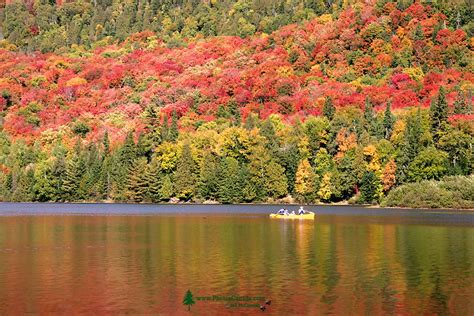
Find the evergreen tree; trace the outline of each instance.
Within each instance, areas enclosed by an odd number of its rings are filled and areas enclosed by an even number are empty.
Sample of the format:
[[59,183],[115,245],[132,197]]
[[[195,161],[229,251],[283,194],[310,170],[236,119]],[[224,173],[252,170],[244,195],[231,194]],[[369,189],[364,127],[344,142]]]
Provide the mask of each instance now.
[[242,190],[244,187],[242,183],[246,176],[242,171],[237,160],[231,157],[226,157],[221,160],[220,166],[219,170],[220,170],[218,182],[218,193],[219,201],[223,203],[233,203],[237,202],[242,201]]
[[244,127],[246,130],[253,130],[256,126],[256,115],[252,113],[250,113],[247,117],[245,122]]
[[176,142],[178,138],[179,134],[178,127],[178,120],[176,111],[174,110],[172,114],[172,120],[171,125],[169,131],[169,137],[168,137],[171,142]]
[[110,154],[110,142],[108,132],[108,130],[106,130],[104,134],[102,143],[103,147],[103,158],[104,158]]
[[85,192],[80,188],[82,180],[86,171],[85,167],[84,162],[81,158],[79,152],[75,152],[69,160],[67,161],[65,173],[63,185],[64,196],[67,201],[74,201],[84,199]]
[[465,114],[467,111],[467,106],[465,97],[462,91],[458,91],[458,95],[456,100],[454,104],[454,114]]
[[361,193],[360,197],[360,201],[363,203],[373,203],[374,201],[378,201],[378,192],[379,180],[375,173],[370,171],[366,171],[363,176],[361,182],[360,193]]
[[278,139],[273,123],[270,119],[266,119],[263,123],[260,128],[260,135],[262,135],[265,139],[265,146],[271,155],[275,155],[278,149]]
[[169,133],[169,128],[168,124],[169,124],[168,120],[168,116],[165,114],[164,116],[162,125],[160,131],[160,137],[162,141],[169,141],[170,136]]
[[285,171],[283,167],[274,161],[271,161],[266,167],[266,179],[265,186],[266,196],[273,198],[280,198],[285,196],[288,192],[288,186],[287,179],[284,172]]
[[180,199],[188,200],[192,198],[195,194],[196,190],[196,183],[197,179],[196,172],[196,165],[193,158],[189,144],[184,144],[182,154],[178,160],[176,170],[173,177],[174,181],[176,196]]
[[296,144],[288,144],[281,148],[277,154],[277,159],[280,164],[284,169],[284,170],[288,185],[288,191],[291,195],[294,193],[296,174],[300,157],[298,148]]
[[323,109],[323,115],[329,119],[327,120],[332,120],[336,111],[336,110],[334,106],[333,101],[331,97],[326,97]]
[[420,108],[418,108],[416,116],[411,115],[407,119],[406,129],[405,133],[406,141],[406,147],[407,155],[411,161],[419,152],[421,147],[421,137],[423,132],[421,124],[421,112]]
[[145,177],[146,182],[148,186],[147,197],[151,202],[156,203],[162,200],[161,192],[162,182],[162,178],[161,165],[157,159],[154,156],[151,161],[146,170]]
[[166,201],[170,199],[174,196],[174,188],[173,183],[171,179],[170,175],[164,175],[162,179],[162,183],[159,193],[160,198],[164,201]]
[[127,183],[126,188],[126,199],[136,202],[143,202],[147,197],[148,190],[147,167],[147,159],[143,157],[136,160],[133,165],[129,174]]
[[198,188],[199,196],[204,199],[217,199],[218,195],[219,175],[219,159],[213,154],[208,152],[204,154],[202,165],[200,171],[198,184]]
[[386,139],[390,139],[392,132],[395,119],[391,111],[391,103],[390,101],[386,103],[386,106],[383,120],[384,138]]
[[431,124],[432,130],[433,135],[436,141],[439,137],[439,133],[444,126],[447,122],[448,116],[448,106],[446,98],[446,94],[445,90],[443,86],[440,86],[438,97],[436,101],[432,101],[430,109]]
[[364,112],[365,126],[366,130],[370,135],[374,135],[376,130],[375,125],[376,127],[376,122],[374,113],[373,106],[369,98],[370,97],[366,97],[365,104]]

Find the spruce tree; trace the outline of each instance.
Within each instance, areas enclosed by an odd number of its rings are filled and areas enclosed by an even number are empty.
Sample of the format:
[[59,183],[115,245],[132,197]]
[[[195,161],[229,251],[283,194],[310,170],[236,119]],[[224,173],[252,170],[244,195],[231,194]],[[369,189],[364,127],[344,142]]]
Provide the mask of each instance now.
[[465,97],[462,91],[459,91],[458,94],[457,98],[454,104],[454,114],[465,114],[467,106]]
[[204,155],[202,165],[199,176],[198,185],[198,192],[200,197],[204,199],[217,199],[218,193],[219,162],[218,158],[212,153],[206,152]]
[[335,107],[334,106],[332,98],[328,96],[329,97],[326,97],[323,109],[323,115],[329,119],[330,120],[332,120],[336,111]]
[[108,132],[108,130],[106,130],[104,134],[102,143],[103,147],[103,158],[104,158],[110,154],[110,142]]
[[169,131],[169,137],[168,137],[171,142],[176,142],[176,139],[177,141],[179,135],[178,124],[178,119],[176,111],[174,110],[172,114],[172,120],[171,125]]
[[375,173],[370,171],[366,171],[363,176],[361,182],[360,193],[361,193],[360,197],[360,201],[364,203],[373,203],[373,202],[378,200],[378,194],[377,190],[379,185],[379,180]]
[[442,85],[439,90],[439,93],[436,101],[433,100],[430,107],[431,126],[433,135],[436,141],[439,137],[439,133],[444,126],[447,122],[448,116],[448,104],[446,98],[446,94],[445,90]]
[[269,154],[275,155],[278,149],[278,139],[273,123],[270,119],[266,119],[263,123],[260,128],[260,135],[261,135],[266,139],[265,146],[267,150],[269,150]]
[[226,157],[221,160],[219,171],[218,188],[218,193],[219,201],[223,203],[231,203],[240,202],[242,186],[242,178],[240,173],[239,162],[234,158],[230,157]]
[[366,130],[370,135],[374,135],[375,129],[375,124],[376,124],[373,106],[369,98],[370,97],[366,97],[365,104],[364,112],[365,126]]
[[162,198],[160,191],[162,186],[162,179],[161,164],[156,158],[152,158],[152,160],[148,166],[145,176],[146,181],[148,185],[147,197],[150,201],[154,203],[158,203]]
[[78,141],[71,157],[67,161],[64,175],[63,186],[64,198],[68,201],[74,201],[85,198],[84,197],[85,192],[81,186],[81,182],[86,172],[85,164],[81,156],[81,149]]
[[160,131],[160,139],[163,141],[169,141],[169,127],[168,116],[165,114],[164,116],[162,125]]
[[405,135],[406,139],[406,145],[407,155],[411,161],[419,152],[421,148],[420,140],[423,132],[421,122],[422,118],[421,117],[421,111],[419,107],[415,116],[409,116],[407,120]]
[[395,119],[392,113],[390,108],[391,106],[391,101],[387,102],[386,107],[384,113],[383,124],[384,134],[384,138],[386,139],[390,139],[395,121]]
[[143,157],[136,160],[133,165],[131,169],[127,180],[126,189],[126,198],[131,201],[136,202],[142,202],[146,199],[147,195],[148,188],[148,184],[146,176],[147,174],[147,159]]
[[247,117],[245,122],[244,127],[247,130],[253,130],[256,126],[256,121],[255,114],[251,113],[249,113]]
[[176,195],[179,199],[188,200],[194,197],[196,189],[197,174],[196,173],[196,165],[193,158],[190,145],[185,143],[183,147],[182,153],[178,160],[176,170],[173,177],[175,188]]
[[162,179],[162,183],[161,187],[159,191],[159,195],[161,199],[161,200],[166,201],[170,199],[174,196],[174,188],[173,183],[171,179],[170,175],[164,175]]

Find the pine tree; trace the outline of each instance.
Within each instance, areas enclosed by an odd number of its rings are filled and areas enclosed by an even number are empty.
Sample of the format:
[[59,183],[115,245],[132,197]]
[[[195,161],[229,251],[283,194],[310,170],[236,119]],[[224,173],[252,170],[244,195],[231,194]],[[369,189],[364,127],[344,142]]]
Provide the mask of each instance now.
[[177,141],[179,135],[178,126],[178,119],[176,111],[174,110],[172,114],[172,120],[171,125],[169,131],[169,140],[172,142],[176,142],[176,139]]
[[152,146],[156,146],[162,142],[162,138],[161,129],[159,122],[159,116],[155,106],[154,105],[150,105],[146,108],[145,113],[147,133],[146,134],[150,141]]
[[85,165],[83,160],[81,157],[80,147],[76,145],[76,149],[74,151],[71,158],[67,160],[66,167],[64,177],[63,187],[64,197],[67,201],[74,201],[79,200],[84,198],[85,193],[81,188],[81,181],[83,178],[86,171]]
[[392,113],[390,108],[391,106],[391,101],[387,102],[383,120],[384,136],[385,139],[390,139],[395,121],[395,119]]
[[368,171],[366,171],[363,176],[361,182],[360,193],[361,193],[360,197],[360,201],[363,203],[373,203],[373,202],[378,200],[378,193],[377,191],[379,183],[378,184],[379,180],[377,177],[374,172]]
[[103,158],[104,158],[110,154],[110,143],[109,139],[108,130],[106,130],[104,134],[102,143],[103,145]]
[[365,124],[366,130],[370,135],[374,135],[376,130],[375,126],[376,122],[374,113],[373,106],[369,98],[370,97],[366,97],[365,103],[364,114]]
[[454,104],[454,114],[465,114],[466,112],[467,106],[465,97],[462,91],[459,91],[458,94],[457,98]]
[[151,202],[156,203],[162,200],[161,192],[162,182],[162,178],[161,165],[159,161],[158,161],[154,156],[151,161],[146,170],[145,178],[148,186],[147,197]]
[[193,301],[193,296],[190,290],[188,290],[185,295],[183,300],[183,304],[187,306],[188,306],[188,311],[190,311],[192,305],[195,304],[194,299]]
[[160,139],[163,141],[169,141],[169,128],[168,124],[169,124],[168,120],[168,116],[165,114],[164,116],[162,125],[160,131]]
[[405,134],[406,140],[406,145],[405,149],[410,160],[416,156],[420,150],[421,146],[420,140],[423,132],[421,124],[421,112],[420,108],[418,108],[416,116],[408,116],[407,121]]
[[198,188],[199,196],[204,199],[217,199],[218,193],[219,162],[217,157],[213,154],[208,152],[204,154],[202,165],[200,171],[198,183]]
[[159,191],[159,195],[161,199],[161,200],[166,201],[170,199],[174,196],[174,188],[173,183],[171,179],[170,175],[164,175],[162,179],[162,183],[161,187]]
[[256,126],[256,119],[255,114],[251,113],[247,116],[244,126],[244,128],[247,130],[253,130]]
[[265,146],[271,155],[275,155],[278,149],[278,140],[274,126],[271,120],[267,118],[263,123],[260,128],[260,135],[261,135],[266,139]]
[[287,179],[284,172],[285,171],[283,167],[274,161],[271,161],[266,167],[265,187],[266,195],[267,197],[276,198],[280,198],[285,196],[288,192],[288,186]]
[[330,120],[332,120],[336,111],[335,107],[334,106],[333,101],[331,97],[326,97],[323,109],[323,115],[329,119]]
[[241,201],[242,195],[243,184],[242,182],[244,174],[241,173],[241,169],[238,162],[235,158],[227,157],[222,159],[219,167],[218,192],[219,201],[223,203],[233,203]]
[[196,173],[196,165],[193,158],[190,146],[189,144],[184,144],[183,148],[182,153],[178,160],[176,170],[173,177],[174,181],[176,196],[180,199],[188,200],[194,197],[196,189],[197,174]]
[[430,112],[432,132],[436,141],[439,137],[439,133],[444,127],[447,122],[448,116],[448,106],[446,98],[446,94],[445,90],[443,86],[440,86],[438,97],[436,101],[433,100],[430,107]]
[[126,191],[126,198],[131,201],[136,202],[142,202],[146,199],[148,190],[148,184],[146,176],[147,174],[147,159],[143,157],[136,160],[133,165],[131,169],[127,180]]

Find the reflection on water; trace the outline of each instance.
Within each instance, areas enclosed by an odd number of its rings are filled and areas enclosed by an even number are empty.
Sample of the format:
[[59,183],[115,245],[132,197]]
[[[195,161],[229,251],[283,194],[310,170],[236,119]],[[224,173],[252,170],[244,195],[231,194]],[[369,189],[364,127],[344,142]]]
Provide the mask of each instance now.
[[[271,299],[270,313],[283,315],[292,314],[449,314],[474,315],[474,229],[471,225],[450,226],[404,223],[403,219],[376,221],[345,216],[320,215],[316,221],[291,221],[271,220],[262,215],[242,216],[193,215],[189,216],[24,216],[2,217],[0,223],[0,314],[45,313],[162,313],[166,314],[189,313],[182,303],[185,292],[190,289],[196,297],[218,295],[263,296]],[[198,301],[190,310],[198,314],[222,314],[234,312],[260,312],[257,308],[228,309],[223,301]]]

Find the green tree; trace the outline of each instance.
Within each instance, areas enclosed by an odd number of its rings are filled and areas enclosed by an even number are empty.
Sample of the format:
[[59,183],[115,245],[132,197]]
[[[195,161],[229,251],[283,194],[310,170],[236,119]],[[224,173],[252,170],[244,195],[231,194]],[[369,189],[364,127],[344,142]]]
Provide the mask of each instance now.
[[135,202],[142,202],[146,200],[149,187],[148,186],[147,171],[148,167],[146,158],[143,157],[136,160],[135,161],[129,173],[128,179],[126,187],[126,199]]
[[179,135],[178,126],[178,119],[176,111],[173,111],[172,116],[172,120],[168,135],[169,135],[168,139],[172,142],[176,142],[176,139],[177,141]]
[[193,299],[192,291],[188,290],[185,295],[183,301],[183,305],[184,305],[188,306],[188,311],[190,311],[191,307],[191,306],[195,304],[195,301]]
[[163,175],[161,169],[161,165],[159,161],[154,156],[151,161],[146,170],[145,178],[148,186],[147,197],[151,202],[156,203],[162,200],[161,190],[163,183],[162,179]]
[[197,175],[196,174],[196,167],[189,144],[184,144],[181,156],[179,158],[177,163],[177,167],[173,177],[174,181],[176,196],[180,199],[188,200],[194,197],[196,190]]
[[395,121],[395,119],[391,111],[391,102],[387,102],[384,114],[383,122],[384,136],[385,139],[390,139]]
[[205,153],[200,171],[198,183],[198,188],[199,196],[205,199],[217,199],[218,195],[219,175],[219,159],[213,154],[208,152]]
[[374,201],[378,201],[378,188],[380,185],[380,181],[374,172],[368,171],[366,171],[363,176],[361,180],[360,195],[360,202],[365,203],[373,203]]
[[323,115],[329,119],[330,120],[332,120],[336,111],[335,107],[334,106],[333,101],[331,97],[326,97],[323,109]]
[[366,97],[364,111],[365,127],[367,132],[371,135],[375,135],[376,129],[376,121],[372,103],[369,98],[370,97]]
[[218,193],[219,201],[223,203],[233,203],[242,201],[243,197],[242,196],[243,182],[242,184],[243,179],[246,175],[243,173],[238,161],[232,157],[226,157],[221,160],[220,167],[218,187]]
[[74,201],[84,199],[86,193],[82,189],[81,183],[85,175],[86,169],[84,162],[81,156],[79,151],[76,149],[71,158],[67,161],[66,166],[63,183],[63,187],[64,197],[67,201]]
[[174,195],[174,188],[173,183],[170,176],[168,175],[164,175],[162,179],[162,183],[159,193],[160,198],[164,201],[171,199]]
[[417,181],[433,179],[438,180],[447,173],[448,159],[449,155],[445,152],[437,149],[433,147],[428,147],[420,152],[410,164],[408,170],[408,176],[409,180],[419,182]]
[[446,98],[446,92],[443,86],[441,86],[438,95],[437,100],[433,100],[430,107],[431,127],[432,133],[436,141],[439,137],[439,134],[441,130],[447,122],[448,116],[448,104]]

